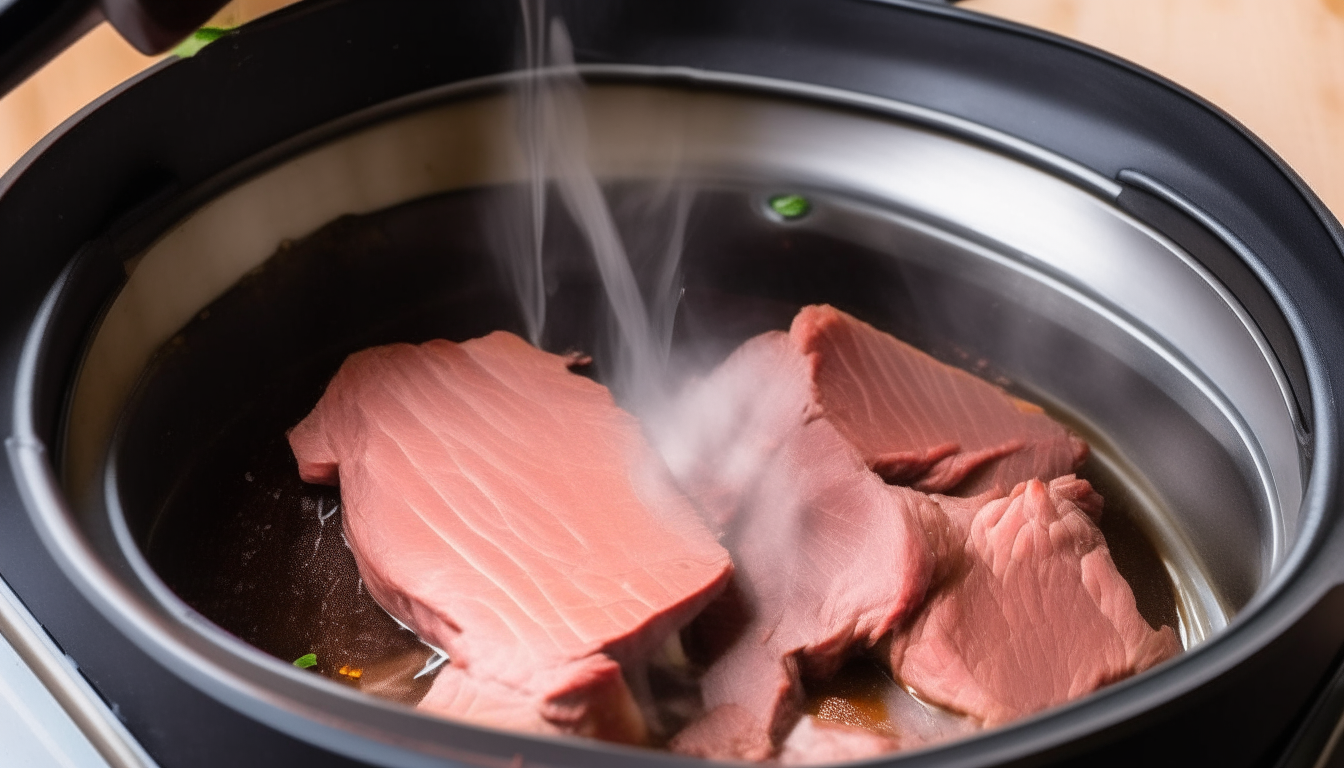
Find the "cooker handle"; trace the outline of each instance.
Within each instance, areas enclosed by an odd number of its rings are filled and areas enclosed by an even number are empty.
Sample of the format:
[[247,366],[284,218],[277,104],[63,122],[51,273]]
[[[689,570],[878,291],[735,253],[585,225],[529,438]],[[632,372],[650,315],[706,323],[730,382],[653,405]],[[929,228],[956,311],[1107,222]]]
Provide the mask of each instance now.
[[223,6],[228,0],[101,0],[16,0],[0,4],[0,95],[8,92],[103,19],[107,19],[132,45],[145,54],[162,53],[195,30]]
[[228,0],[102,0],[101,5],[105,16],[117,31],[142,53],[151,55],[165,52],[191,34],[227,4]]

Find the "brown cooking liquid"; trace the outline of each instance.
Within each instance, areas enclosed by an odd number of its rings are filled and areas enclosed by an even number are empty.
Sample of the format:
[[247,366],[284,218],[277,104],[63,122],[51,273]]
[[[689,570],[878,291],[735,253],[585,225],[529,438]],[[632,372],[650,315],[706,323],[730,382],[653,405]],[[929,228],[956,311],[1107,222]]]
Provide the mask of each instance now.
[[[226,438],[204,470],[184,484],[151,537],[148,557],[160,575],[184,601],[223,628],[280,659],[291,662],[311,652],[317,656],[313,672],[365,692],[413,705],[428,691],[434,674],[416,677],[434,652],[401,627],[375,602],[364,587],[353,556],[343,538],[338,489],[301,482],[281,426],[264,444],[240,452],[242,459],[221,455],[237,443]],[[174,514],[172,507],[191,510],[192,514]]]
[[808,686],[807,712],[819,719],[867,729],[886,735],[897,735],[891,725],[886,701],[896,684],[891,677],[874,659],[858,658],[845,665],[835,677],[824,683]]

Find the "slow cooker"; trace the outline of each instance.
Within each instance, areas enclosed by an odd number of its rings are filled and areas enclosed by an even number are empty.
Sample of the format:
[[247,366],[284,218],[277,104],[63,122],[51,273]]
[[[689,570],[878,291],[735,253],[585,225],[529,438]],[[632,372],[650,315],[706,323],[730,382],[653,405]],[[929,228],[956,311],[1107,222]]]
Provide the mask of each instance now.
[[[675,179],[677,206],[628,205],[618,217],[624,237],[675,229],[683,250],[676,336],[708,359],[801,304],[828,301],[1044,404],[1091,439],[1102,470],[1132,497],[1130,520],[1154,552],[1186,652],[1151,671],[1001,729],[864,763],[895,766],[1120,765],[1315,765],[1330,760],[1344,706],[1344,526],[1336,388],[1344,375],[1344,232],[1308,188],[1262,143],[1211,105],[1150,73],[1093,49],[936,2],[913,0],[552,0],[544,10],[566,24],[581,79],[587,163],[614,201],[663,199]],[[508,226],[491,217],[528,177],[512,138],[518,82],[555,73],[520,71],[524,5],[498,0],[309,0],[223,36],[191,58],[164,62],[95,103],[31,151],[4,179],[0,205],[3,430],[9,466],[0,483],[0,574],[102,702],[69,687],[65,702],[111,761],[145,762],[107,713],[160,765],[646,766],[695,764],[671,754],[585,741],[520,735],[432,718],[296,668],[236,617],[212,612],[183,585],[259,593],[288,588],[283,546],[269,568],[220,583],[213,570],[239,545],[215,517],[255,477],[245,462],[304,412],[345,353],[382,341],[464,338],[526,322],[493,257]],[[548,348],[592,348],[604,304],[575,225],[553,211],[558,249],[546,272]],[[806,216],[782,216],[768,202],[784,192],[808,200]],[[29,664],[63,665],[35,645]]]

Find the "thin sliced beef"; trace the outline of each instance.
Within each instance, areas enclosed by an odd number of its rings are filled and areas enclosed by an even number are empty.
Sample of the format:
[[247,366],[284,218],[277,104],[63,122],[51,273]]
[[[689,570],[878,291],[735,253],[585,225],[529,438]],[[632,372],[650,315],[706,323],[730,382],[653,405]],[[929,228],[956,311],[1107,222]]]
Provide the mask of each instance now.
[[965,504],[946,504],[949,534],[962,539],[961,556],[946,582],[936,587],[910,627],[896,636],[890,654],[893,673],[928,701],[971,716],[990,727],[1065,702],[1157,664],[1179,652],[1180,646],[1170,626],[1154,631],[1138,613],[1130,587],[1118,573],[1095,521],[1103,502],[1087,482],[1067,475],[1047,484],[1033,479],[1016,487],[1009,496],[992,500],[968,517]]
[[1045,414],[1038,406],[1007,395],[1004,391],[964,371],[951,367],[827,304],[804,307],[795,318],[788,335],[809,362],[815,400],[808,418],[827,417],[863,457],[866,463],[890,482],[924,491],[971,496],[987,492],[1003,495],[1018,483],[1033,478],[1046,480],[1075,471],[1087,457],[1088,445]]
[[781,746],[778,762],[783,765],[813,765],[857,760],[875,756],[900,749],[905,745],[896,736],[879,734],[871,730],[823,720],[813,716],[803,716]]
[[[1094,523],[1079,512],[1045,538],[1054,548],[1017,549],[998,541],[989,561],[1025,583],[987,592],[987,599],[966,599],[981,592],[957,589],[976,570],[977,520],[997,509],[989,501],[1027,480],[1026,490],[1074,469],[1086,458],[1087,445],[1037,408],[933,359],[831,307],[803,308],[788,333],[772,332],[750,339],[704,380],[693,382],[653,430],[671,469],[733,554],[737,568],[733,587],[692,626],[690,637],[712,661],[702,681],[707,714],[673,739],[674,750],[716,758],[761,759],[775,755],[800,716],[803,679],[828,677],[850,655],[873,647],[889,632],[902,639],[892,650],[899,678],[933,701],[976,716],[929,719],[909,706],[911,723],[896,722],[897,737],[911,745],[946,738],[986,720],[979,711],[947,693],[984,675],[1002,681],[1023,679],[1011,657],[971,657],[962,651],[1016,649],[1050,666],[1049,677],[1076,680],[1066,691],[1073,697],[1142,667],[1139,661],[1169,653],[1171,633],[1152,633],[1135,611],[1132,594],[1111,563]],[[980,628],[943,617],[964,605],[983,613],[1000,596],[1016,623],[1029,616],[1067,626],[1079,593],[1123,629],[1123,659],[1135,662],[1090,675],[1090,651],[1070,658],[1049,658],[1071,650],[1028,625],[1015,626],[1013,639],[995,638],[1001,647],[955,646],[958,632],[989,639]],[[818,737],[810,724],[790,749],[790,760],[801,760],[809,743],[822,753],[843,739],[831,730]],[[1052,485],[1074,505],[1094,503],[1090,487],[1071,478]],[[944,680],[936,664],[956,662],[994,666]],[[929,585],[937,586],[936,601],[921,609]],[[929,495],[931,490],[954,491],[959,496]]]
[[[803,677],[829,678],[855,649],[870,648],[906,618],[922,598],[934,568],[934,554],[918,524],[937,506],[921,493],[885,484],[827,419],[805,420],[807,387],[768,386],[763,378],[758,392],[769,389],[771,396],[755,398],[752,419],[762,433],[742,435],[754,448],[745,487],[725,489],[723,496],[710,486],[700,498],[715,503],[733,499],[723,539],[738,568],[730,603],[714,605],[695,624],[699,642],[715,657],[701,681],[707,714],[675,737],[672,749],[695,756],[760,760],[771,756],[801,714]],[[730,373],[743,370],[782,375],[778,362],[802,359],[787,352],[792,342],[783,334],[768,334],[748,342],[726,366]]]
[[691,496],[709,524],[719,533],[726,530],[749,496],[760,485],[762,476],[786,439],[803,423],[812,405],[808,364],[784,332],[770,331],[746,341],[706,378],[689,383],[666,411],[654,418],[652,431],[659,450],[680,486]]
[[340,484],[346,537],[368,590],[389,612],[452,657],[420,707],[444,715],[492,726],[580,734],[636,743],[645,738],[645,724],[617,665],[645,658],[723,589],[733,569],[726,554],[673,485],[631,416],[616,406],[605,387],[567,371],[567,359],[537,350],[512,334],[501,332],[460,344],[443,341],[373,348],[349,356],[310,415],[289,434],[304,480]]
[[826,419],[848,440],[866,464],[890,483],[929,492],[974,496],[986,493],[1005,494],[1017,483],[1033,478],[1046,480],[1075,471],[1087,459],[1088,445],[1035,406],[963,371],[953,368],[845,313],[825,304],[800,309],[787,334],[774,330],[748,340],[707,377],[691,382],[650,426],[659,449],[682,487],[693,497],[712,527],[725,528],[790,430],[807,420]]

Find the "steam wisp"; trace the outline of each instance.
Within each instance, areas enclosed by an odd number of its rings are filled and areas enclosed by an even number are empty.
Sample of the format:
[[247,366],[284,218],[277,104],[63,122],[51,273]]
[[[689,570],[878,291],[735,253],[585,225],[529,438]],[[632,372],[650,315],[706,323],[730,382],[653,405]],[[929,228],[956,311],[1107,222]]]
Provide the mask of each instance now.
[[545,337],[547,240],[546,225],[550,194],[555,194],[579,230],[595,264],[609,310],[605,349],[591,350],[603,358],[606,383],[626,405],[640,411],[666,398],[667,365],[676,310],[681,293],[681,256],[693,193],[675,174],[670,174],[626,212],[643,236],[637,236],[640,252],[632,253],[623,238],[609,202],[593,170],[587,151],[590,138],[584,101],[585,88],[575,64],[571,40],[560,18],[547,19],[544,0],[522,0],[524,70],[513,93],[516,106],[518,143],[526,171],[527,215],[522,222],[525,232],[502,257],[511,275],[530,341],[540,346]]

